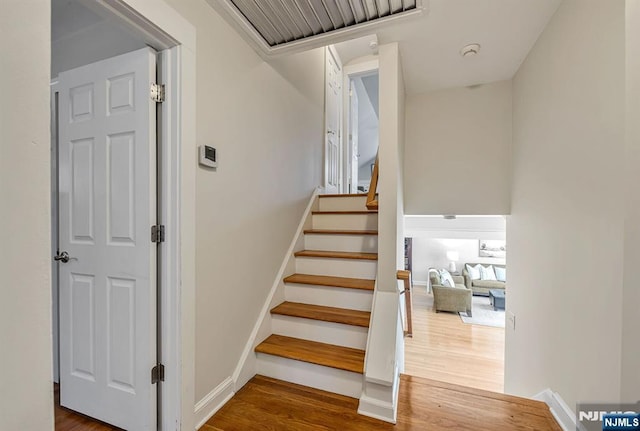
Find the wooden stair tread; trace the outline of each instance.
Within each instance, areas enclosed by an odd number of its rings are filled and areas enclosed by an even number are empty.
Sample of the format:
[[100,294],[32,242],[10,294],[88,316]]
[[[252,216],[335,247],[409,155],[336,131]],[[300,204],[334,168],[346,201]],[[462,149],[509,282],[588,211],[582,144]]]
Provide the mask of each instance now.
[[342,211],[313,211],[312,214],[315,215],[357,215],[376,214],[377,210],[374,211],[370,210],[365,210],[361,211],[357,210],[346,210]]
[[369,328],[370,312],[348,309],[308,304],[285,301],[271,310],[272,314],[282,315],[316,320],[350,325]]
[[303,250],[295,253],[294,256],[297,257],[310,257],[331,258],[348,259],[371,260],[378,260],[378,253],[350,252],[334,251],[312,250]]
[[305,274],[299,274],[295,273],[283,279],[285,283],[289,283],[313,285],[356,289],[374,291],[375,280],[367,279],[350,278],[342,277],[325,276]]
[[273,334],[266,339],[255,348],[255,352],[268,354],[334,368],[362,374],[363,373],[365,352],[364,350],[356,349],[289,337]]
[[370,235],[374,236],[379,234],[377,230],[343,230],[321,229],[308,229],[303,231],[306,234],[315,234],[338,235]]
[[365,193],[361,193],[359,194],[325,194],[317,195],[321,198],[333,198],[340,197],[338,198],[357,197],[365,197],[368,195]]

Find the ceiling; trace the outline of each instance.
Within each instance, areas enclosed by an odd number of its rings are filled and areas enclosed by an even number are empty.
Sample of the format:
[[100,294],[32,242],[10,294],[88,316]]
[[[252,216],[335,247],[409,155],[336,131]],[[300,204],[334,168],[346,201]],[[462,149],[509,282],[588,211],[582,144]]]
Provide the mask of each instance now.
[[[154,41],[151,37],[133,26],[111,11],[103,2],[94,0],[51,0],[51,38],[53,44],[62,43],[70,39],[93,37],[103,37],[109,35],[118,34],[120,38],[126,37],[137,42],[138,46],[153,45]],[[111,42],[104,39],[103,43]]]
[[[407,22],[382,29],[376,33],[380,44],[398,42],[401,54],[407,93],[414,94],[446,88],[468,86],[508,79],[512,78],[561,2],[561,0],[430,0],[428,13]],[[460,49],[471,42],[482,45],[479,54],[473,57],[461,57]]]
[[[404,0],[207,0],[211,6],[222,13],[264,59],[268,60],[270,55],[298,52],[328,44],[343,45],[337,52],[349,54],[341,59],[344,64],[357,57],[373,54],[366,37],[382,44],[398,42],[401,54],[407,94],[414,94],[454,87],[470,86],[512,78],[562,0],[427,0],[407,2],[406,7],[414,4],[423,6],[394,15],[407,17],[393,20],[393,13],[377,21],[344,27],[346,20],[325,19],[324,27],[319,22],[285,25],[306,6],[315,4],[318,11],[322,5],[325,14],[330,15],[329,9],[338,17],[341,11],[358,4],[380,11],[382,6],[403,4]],[[273,33],[276,26],[291,28],[286,35],[272,36],[265,41],[258,33],[252,35],[247,30],[246,18],[257,13],[262,15],[253,21],[262,21],[263,26],[272,26],[268,32]],[[481,44],[479,55],[463,58],[460,54],[461,48],[470,43]],[[244,25],[237,15],[228,11],[244,8],[246,14]],[[291,10],[277,13],[277,8],[284,8],[287,3]],[[267,15],[271,17],[271,24],[265,24]]]
[[95,11],[85,6],[82,1],[74,0],[52,0],[51,5],[51,34],[52,42],[56,42],[86,29],[96,24],[103,22],[106,18]]
[[[401,54],[407,94],[413,94],[454,87],[469,86],[512,78],[562,0],[431,0],[424,2],[426,12],[413,18],[381,26],[368,37],[360,38],[339,51],[344,64],[356,57],[373,54],[368,42],[377,40],[379,44],[398,42]],[[99,8],[91,7],[93,2],[85,0],[52,0],[52,42],[64,39],[96,25],[113,25],[114,31],[123,31],[122,25],[108,16]],[[309,4],[337,5],[370,4],[374,0],[304,0]],[[462,57],[458,51],[468,43],[479,43],[481,47],[480,53],[473,57]],[[302,0],[267,0],[258,2],[264,7],[267,3],[273,7],[278,3],[294,2],[302,4]],[[400,0],[387,0],[389,5],[396,4]],[[382,1],[376,0],[376,4],[386,4]]]

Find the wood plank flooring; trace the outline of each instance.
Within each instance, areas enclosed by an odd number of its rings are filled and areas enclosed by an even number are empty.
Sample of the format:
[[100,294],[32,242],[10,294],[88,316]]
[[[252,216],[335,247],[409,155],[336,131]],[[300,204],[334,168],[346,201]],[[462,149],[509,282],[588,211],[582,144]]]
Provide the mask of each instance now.
[[280,431],[319,430],[363,431],[422,431],[426,430],[487,431],[501,430],[518,431],[561,431],[546,405],[541,402],[468,388],[416,377],[403,375],[401,378],[397,425],[393,425],[357,414],[358,400],[257,375],[202,427],[200,431],[276,430]]
[[413,338],[405,338],[405,373],[413,376],[417,376],[494,392],[504,392],[504,329],[484,326],[464,324],[457,313],[444,312],[436,313],[432,310],[433,298],[431,294],[427,294],[425,286],[413,286]]
[[61,407],[60,402],[59,385],[55,384],[54,387],[54,401],[55,431],[122,431],[121,429],[112,426]]

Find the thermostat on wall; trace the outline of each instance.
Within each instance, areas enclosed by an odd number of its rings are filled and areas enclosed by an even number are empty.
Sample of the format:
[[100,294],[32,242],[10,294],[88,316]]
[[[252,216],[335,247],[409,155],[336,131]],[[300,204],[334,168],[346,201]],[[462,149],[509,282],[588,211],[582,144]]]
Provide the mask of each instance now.
[[204,145],[199,147],[199,164],[208,167],[217,168],[217,164],[216,149],[209,146]]

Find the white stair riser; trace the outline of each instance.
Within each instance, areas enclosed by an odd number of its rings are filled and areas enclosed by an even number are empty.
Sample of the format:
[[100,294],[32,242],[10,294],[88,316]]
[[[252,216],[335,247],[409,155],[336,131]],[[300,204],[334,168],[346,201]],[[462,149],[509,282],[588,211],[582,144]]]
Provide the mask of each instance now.
[[378,213],[369,213],[367,214],[314,214],[312,217],[312,221],[313,229],[347,230],[376,230],[378,226]]
[[373,292],[366,290],[340,288],[324,286],[285,284],[285,301],[317,305],[351,309],[363,311],[371,311],[373,298]]
[[365,211],[366,209],[367,195],[354,197],[324,197],[319,199],[319,211]]
[[366,347],[368,328],[332,322],[328,322],[310,319],[272,314],[272,332],[276,334],[301,339],[364,350]]
[[257,374],[306,386],[355,398],[359,398],[362,393],[363,376],[361,374],[332,368],[261,353],[257,353]]
[[378,240],[376,235],[349,235],[305,234],[305,249],[310,250],[342,251],[355,252],[377,252]]
[[352,259],[342,259],[306,257],[296,257],[296,272],[304,274],[333,276],[355,278],[376,279],[377,261]]

